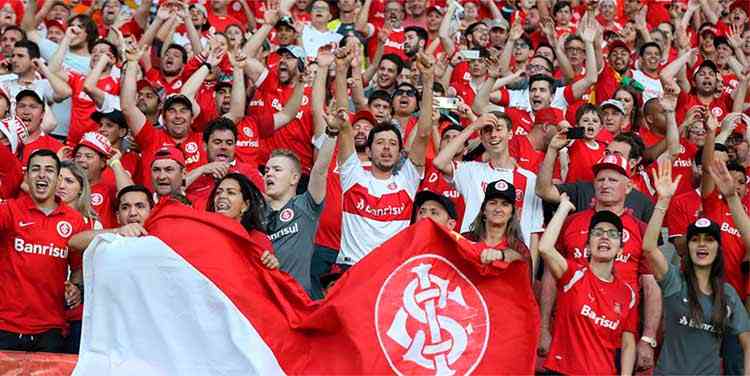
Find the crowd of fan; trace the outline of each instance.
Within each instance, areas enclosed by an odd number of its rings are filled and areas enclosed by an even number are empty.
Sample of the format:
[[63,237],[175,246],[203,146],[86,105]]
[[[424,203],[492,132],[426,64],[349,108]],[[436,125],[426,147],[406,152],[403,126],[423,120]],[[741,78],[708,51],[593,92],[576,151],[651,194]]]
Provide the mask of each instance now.
[[501,272],[512,262],[528,263],[543,318],[539,349],[546,372],[568,374],[655,372],[662,374],[734,374],[750,369],[750,324],[744,302],[750,293],[749,134],[750,32],[746,0],[637,1],[591,0],[200,0],[1,0],[0,13],[0,349],[64,352],[77,352],[83,303],[82,253],[97,234],[111,232],[126,236],[145,236],[149,212],[161,200],[174,200],[237,220],[248,232],[266,233],[275,248],[261,256],[262,266],[290,273],[313,299],[320,299],[339,276],[389,238],[424,217],[472,239],[480,264]]

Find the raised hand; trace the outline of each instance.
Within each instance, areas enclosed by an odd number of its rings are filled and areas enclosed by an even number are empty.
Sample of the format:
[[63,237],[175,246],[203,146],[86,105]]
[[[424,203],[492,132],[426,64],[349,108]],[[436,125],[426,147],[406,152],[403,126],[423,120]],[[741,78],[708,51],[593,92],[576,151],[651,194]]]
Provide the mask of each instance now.
[[484,60],[487,68],[487,72],[489,77],[493,79],[499,78],[502,74],[502,69],[499,62],[499,59],[495,58],[485,58]]
[[566,192],[565,194],[564,192],[560,194],[559,210],[561,210],[565,209],[571,211],[575,211],[576,207],[575,206],[571,201],[569,197]]
[[679,185],[682,175],[678,175],[675,180],[672,177],[672,162],[670,158],[666,158],[659,161],[658,162],[656,170],[652,172],[654,188],[655,188],[659,198],[669,198],[673,197]]
[[708,166],[709,173],[722,194],[725,198],[733,196],[737,194],[736,189],[736,182],[729,172],[725,163],[718,159],[714,159],[713,163]]
[[416,65],[417,69],[423,76],[426,75],[433,78],[434,71],[433,69],[435,61],[434,57],[430,55],[420,51],[417,55]]
[[335,58],[332,48],[325,48],[321,47],[318,52],[316,59],[317,63],[320,67],[327,68],[334,62]]
[[125,53],[125,57],[128,62],[138,62],[143,56],[148,47],[149,46],[141,46],[131,45],[126,48]]
[[231,65],[235,70],[243,70],[247,64],[248,60],[246,55],[241,51],[234,53],[228,53],[228,57]]
[[514,41],[520,39],[523,35],[524,33],[523,26],[520,21],[520,17],[516,17],[512,26],[511,27],[509,34],[509,38]]

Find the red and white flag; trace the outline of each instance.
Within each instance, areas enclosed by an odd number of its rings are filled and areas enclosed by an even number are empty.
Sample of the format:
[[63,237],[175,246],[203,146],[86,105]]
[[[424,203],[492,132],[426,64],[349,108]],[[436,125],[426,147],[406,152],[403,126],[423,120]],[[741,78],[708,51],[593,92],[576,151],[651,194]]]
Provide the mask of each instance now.
[[504,270],[490,272],[480,263],[467,240],[427,220],[400,232],[348,271],[319,303],[310,301],[301,287],[286,273],[268,270],[260,264],[260,254],[272,246],[264,234],[249,235],[238,223],[216,214],[197,211],[172,201],[155,207],[146,225],[151,237],[125,238],[109,234],[97,237],[84,254],[85,303],[81,351],[74,375],[160,375],[337,374],[533,374],[540,318],[530,285],[528,266],[524,263],[511,263]]

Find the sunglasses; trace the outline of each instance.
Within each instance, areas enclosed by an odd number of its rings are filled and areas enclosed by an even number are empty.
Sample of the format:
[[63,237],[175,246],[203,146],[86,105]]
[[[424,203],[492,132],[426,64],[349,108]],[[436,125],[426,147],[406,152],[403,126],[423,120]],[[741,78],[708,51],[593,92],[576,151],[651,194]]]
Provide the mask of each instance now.
[[396,96],[400,96],[402,95],[410,97],[416,97],[417,95],[416,91],[412,90],[407,90],[399,89],[394,92],[394,97]]

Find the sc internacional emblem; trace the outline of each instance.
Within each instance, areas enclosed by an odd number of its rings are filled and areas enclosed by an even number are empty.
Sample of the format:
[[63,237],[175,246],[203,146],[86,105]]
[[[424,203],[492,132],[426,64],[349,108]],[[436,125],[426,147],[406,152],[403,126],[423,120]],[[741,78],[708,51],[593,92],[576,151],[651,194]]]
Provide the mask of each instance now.
[[392,370],[399,375],[423,374],[446,375],[469,375],[482,359],[487,347],[490,329],[490,323],[487,306],[480,292],[468,278],[446,258],[432,254],[424,254],[410,258],[394,270],[384,282],[378,294],[375,306],[375,327],[380,346]]

